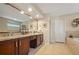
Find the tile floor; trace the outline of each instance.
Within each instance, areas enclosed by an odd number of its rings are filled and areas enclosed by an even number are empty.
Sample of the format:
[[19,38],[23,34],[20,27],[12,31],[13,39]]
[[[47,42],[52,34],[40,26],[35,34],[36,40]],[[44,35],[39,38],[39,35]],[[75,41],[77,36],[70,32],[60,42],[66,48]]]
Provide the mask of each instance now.
[[53,44],[45,45],[38,50],[35,54],[36,55],[71,55],[72,54],[69,49],[66,45],[65,43],[55,43]]

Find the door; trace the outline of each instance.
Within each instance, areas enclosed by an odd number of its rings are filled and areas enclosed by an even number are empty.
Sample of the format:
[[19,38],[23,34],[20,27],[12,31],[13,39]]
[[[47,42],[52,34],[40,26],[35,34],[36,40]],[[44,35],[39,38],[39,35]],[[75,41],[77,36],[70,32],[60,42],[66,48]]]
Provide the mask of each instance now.
[[58,42],[65,42],[65,30],[63,20],[59,19],[56,19],[55,22],[55,41]]
[[19,52],[18,50],[19,54],[20,55],[24,55],[28,54],[29,50],[29,37],[24,37],[18,40],[19,44]]
[[16,48],[15,44],[15,40],[7,40],[5,41],[0,41],[0,55],[15,55],[16,53],[15,47]]

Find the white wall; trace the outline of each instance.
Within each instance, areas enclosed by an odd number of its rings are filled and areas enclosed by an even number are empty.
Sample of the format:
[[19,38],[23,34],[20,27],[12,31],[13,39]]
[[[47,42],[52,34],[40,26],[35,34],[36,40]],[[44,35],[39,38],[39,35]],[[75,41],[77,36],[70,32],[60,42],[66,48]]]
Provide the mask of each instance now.
[[51,16],[50,25],[50,43],[54,43],[55,41],[55,17]]
[[[64,27],[64,31],[63,34],[66,34],[63,36],[62,34],[62,37],[66,36],[65,37],[71,34],[75,34],[73,35],[78,36],[77,34],[79,34],[79,26],[77,27],[72,27],[71,22],[74,20],[72,19],[79,18],[79,13],[74,13],[72,14],[68,14],[60,16],[53,16],[51,19],[51,38],[50,42],[54,42],[56,39],[57,41],[62,39],[58,38],[61,37],[56,35],[58,35],[57,31],[60,31],[58,32],[62,33],[59,29],[61,27],[59,27],[61,24],[61,22],[58,26],[57,24],[58,27],[56,28],[55,28],[57,23],[55,24],[56,19],[57,20],[62,21]],[[55,29],[56,29],[56,30],[55,31]],[[59,35],[60,35],[60,34],[59,33]]]
[[78,37],[79,37],[79,25],[78,27],[74,27],[71,25],[72,21],[76,18],[79,18],[79,13],[72,13],[74,14],[69,14],[61,16],[59,17],[63,20],[65,29],[66,37],[69,37],[67,36],[72,35]]
[[79,18],[79,13],[72,13],[74,14],[69,14],[61,16],[60,17],[63,21],[64,19],[65,31],[79,31],[79,26],[77,27],[73,27],[71,24],[71,22],[74,20],[72,19]]

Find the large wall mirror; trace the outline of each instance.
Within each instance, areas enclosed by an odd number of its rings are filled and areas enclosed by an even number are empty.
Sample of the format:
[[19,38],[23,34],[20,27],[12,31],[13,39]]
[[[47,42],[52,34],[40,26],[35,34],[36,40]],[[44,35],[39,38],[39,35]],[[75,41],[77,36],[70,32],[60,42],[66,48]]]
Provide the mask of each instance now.
[[22,22],[11,20],[13,19],[9,19],[2,17],[0,17],[0,31],[2,32],[7,31],[5,32],[10,31],[19,31],[20,27],[20,26],[22,23]]

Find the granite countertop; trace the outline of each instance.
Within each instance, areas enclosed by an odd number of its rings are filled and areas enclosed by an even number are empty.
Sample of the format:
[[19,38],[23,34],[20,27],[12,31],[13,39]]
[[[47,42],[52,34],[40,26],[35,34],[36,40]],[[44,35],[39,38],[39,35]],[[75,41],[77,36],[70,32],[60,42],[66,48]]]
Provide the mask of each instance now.
[[20,35],[16,35],[10,36],[0,37],[0,41],[10,40],[13,39],[25,37],[30,36],[42,34],[43,33],[29,33],[31,34]]

